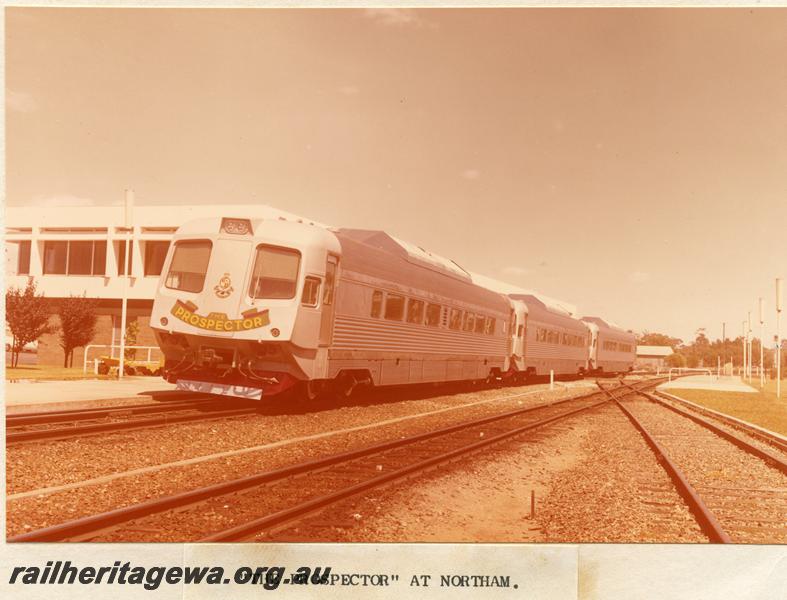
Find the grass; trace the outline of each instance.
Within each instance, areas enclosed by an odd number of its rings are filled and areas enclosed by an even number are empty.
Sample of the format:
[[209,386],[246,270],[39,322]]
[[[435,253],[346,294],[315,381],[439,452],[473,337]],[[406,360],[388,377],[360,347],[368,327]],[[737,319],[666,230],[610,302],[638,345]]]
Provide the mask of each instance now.
[[83,373],[82,367],[69,368],[50,366],[25,365],[14,368],[6,367],[5,375],[6,381],[19,379],[45,381],[48,380],[69,380],[92,379],[109,379],[108,376],[95,375],[90,368],[87,373]]
[[780,434],[787,435],[787,380],[782,380],[780,401],[776,397],[776,380],[768,380],[763,390],[759,390],[759,380],[752,379],[752,386],[758,389],[757,393],[725,392],[690,389],[670,389],[665,391],[695,403],[729,415],[755,424]]

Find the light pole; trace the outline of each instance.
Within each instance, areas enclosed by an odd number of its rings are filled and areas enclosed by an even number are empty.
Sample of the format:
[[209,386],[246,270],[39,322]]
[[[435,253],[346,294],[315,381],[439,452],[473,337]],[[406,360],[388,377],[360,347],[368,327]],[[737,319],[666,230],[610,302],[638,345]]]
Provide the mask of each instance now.
[[764,389],[765,382],[764,369],[764,301],[761,296],[759,299],[759,311],[760,335],[760,383],[761,389]]
[[781,391],[781,348],[780,325],[780,313],[782,310],[783,288],[783,280],[780,278],[776,278],[776,346],[777,376],[776,395],[778,400],[780,399]]
[[747,351],[747,344],[746,323],[745,319],[742,323],[742,334],[743,354],[742,375],[742,379],[745,379],[747,371],[748,360]]
[[752,340],[751,335],[752,331],[751,324],[751,311],[748,311],[747,322],[747,331],[746,335],[748,355],[748,361],[747,376],[749,383],[751,383],[752,375],[752,367],[753,363],[752,354]]
[[124,231],[125,235],[124,246],[125,250],[124,255],[124,264],[122,284],[121,318],[120,333],[120,348],[118,378],[122,379],[124,375],[126,327],[127,315],[127,293],[130,262],[130,230],[132,226],[132,213],[134,201],[134,192],[131,190],[126,190],[124,206]]

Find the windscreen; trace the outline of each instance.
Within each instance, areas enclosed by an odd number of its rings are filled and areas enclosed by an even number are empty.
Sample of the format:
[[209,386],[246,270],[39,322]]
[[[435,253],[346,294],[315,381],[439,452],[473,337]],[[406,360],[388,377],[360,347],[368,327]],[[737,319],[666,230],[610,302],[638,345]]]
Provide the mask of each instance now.
[[166,279],[165,284],[168,288],[189,292],[202,292],[212,247],[212,243],[207,240],[195,240],[193,241],[180,241],[176,243],[174,253]]
[[253,298],[278,299],[287,299],[295,297],[297,284],[297,279],[300,260],[300,253],[296,250],[270,246],[261,246],[257,248],[249,295]]

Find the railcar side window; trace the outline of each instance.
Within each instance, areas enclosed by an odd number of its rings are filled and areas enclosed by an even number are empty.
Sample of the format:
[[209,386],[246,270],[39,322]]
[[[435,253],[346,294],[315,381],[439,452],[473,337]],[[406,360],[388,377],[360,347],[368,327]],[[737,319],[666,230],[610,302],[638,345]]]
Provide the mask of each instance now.
[[463,325],[463,331],[473,332],[474,327],[475,317],[474,313],[466,312],[464,316]]
[[379,318],[381,314],[382,310],[383,296],[383,292],[378,290],[374,290],[372,295],[371,316],[375,318]]
[[197,240],[193,241],[184,241],[176,242],[173,256],[165,282],[167,288],[196,293],[202,291],[207,270],[212,247],[212,243],[207,240]]
[[386,298],[385,311],[384,315],[385,319],[401,321],[404,315],[405,298],[402,296],[389,293]]
[[449,328],[453,330],[460,330],[462,322],[462,311],[458,309],[451,309],[450,316],[449,324]]
[[495,318],[487,317],[486,322],[486,327],[485,332],[490,335],[494,335],[495,331]]
[[485,317],[482,315],[476,315],[475,322],[475,326],[474,333],[483,333],[485,328]]
[[423,320],[424,308],[424,302],[421,300],[411,299],[408,300],[406,320],[408,323],[421,324]]
[[279,299],[285,299],[294,298],[296,292],[298,271],[300,260],[300,252],[293,249],[262,245],[258,247],[256,255],[249,293],[252,298]]
[[524,331],[524,325],[519,324],[518,329],[517,337],[523,337]]
[[321,283],[319,278],[309,276],[305,278],[304,288],[302,296],[302,304],[305,306],[317,306],[319,295],[320,283]]
[[427,326],[431,326],[435,327],[439,325],[441,312],[441,305],[433,304],[429,303],[426,308],[426,319],[425,323]]

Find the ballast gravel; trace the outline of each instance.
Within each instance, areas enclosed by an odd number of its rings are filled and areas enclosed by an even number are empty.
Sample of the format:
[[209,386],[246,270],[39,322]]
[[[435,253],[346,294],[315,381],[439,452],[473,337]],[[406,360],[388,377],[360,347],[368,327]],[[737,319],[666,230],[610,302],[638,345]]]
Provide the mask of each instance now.
[[[266,407],[268,414],[201,423],[185,424],[66,441],[16,446],[7,448],[8,495],[59,485],[69,484],[142,467],[154,467],[154,471],[53,493],[42,493],[7,501],[7,532],[9,536],[206,485],[253,474],[281,466],[386,440],[401,437],[516,408],[579,395],[592,391],[586,387],[559,388],[550,392],[545,385],[487,390],[354,406],[347,406],[289,415],[286,410]],[[356,426],[370,425],[377,422],[457,406],[462,408],[384,425],[176,467],[157,467],[164,464],[225,451],[235,451],[259,445]],[[475,402],[505,398],[490,403],[467,406]]]

